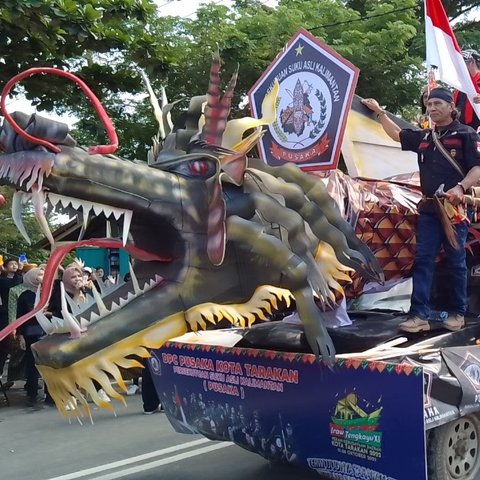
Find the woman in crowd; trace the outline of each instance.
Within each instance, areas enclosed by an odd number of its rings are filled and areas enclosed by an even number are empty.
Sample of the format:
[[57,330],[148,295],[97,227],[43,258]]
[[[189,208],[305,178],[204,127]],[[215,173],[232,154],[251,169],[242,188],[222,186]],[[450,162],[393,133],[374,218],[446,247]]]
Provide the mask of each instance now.
[[[88,302],[87,295],[90,295],[90,292],[86,291],[83,271],[81,265],[75,262],[65,268],[62,275],[62,280],[66,294],[69,295],[75,304],[80,305]],[[53,290],[49,310],[53,316],[62,318],[61,297],[60,284],[57,280]],[[94,381],[94,385],[101,400],[105,402],[110,402],[110,399],[102,388],[98,382]]]
[[[38,323],[35,316],[21,326],[18,331],[20,346],[25,351],[26,359],[26,384],[25,386],[29,405],[34,405],[37,400],[39,386],[38,382],[39,374],[35,366],[35,362],[31,348],[32,344],[38,341],[44,334],[43,330]],[[43,280],[44,272],[44,268],[34,268],[23,274],[23,283],[25,290],[20,295],[17,302],[17,318],[29,312],[34,308],[36,293]],[[51,401],[46,391],[46,402]]]

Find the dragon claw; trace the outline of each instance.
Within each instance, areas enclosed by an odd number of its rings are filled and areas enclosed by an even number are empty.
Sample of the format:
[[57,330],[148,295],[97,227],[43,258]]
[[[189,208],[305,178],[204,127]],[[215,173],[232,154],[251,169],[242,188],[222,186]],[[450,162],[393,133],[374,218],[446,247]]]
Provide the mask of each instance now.
[[329,364],[333,365],[335,354],[335,348],[326,328],[320,311],[315,302],[308,288],[306,288],[295,292],[295,297],[299,314],[303,324],[306,338],[311,348],[317,359],[321,358]]
[[324,325],[314,325],[312,326],[305,326],[305,335],[309,345],[317,359],[321,359],[331,365],[335,362],[335,348],[330,337],[323,326]]

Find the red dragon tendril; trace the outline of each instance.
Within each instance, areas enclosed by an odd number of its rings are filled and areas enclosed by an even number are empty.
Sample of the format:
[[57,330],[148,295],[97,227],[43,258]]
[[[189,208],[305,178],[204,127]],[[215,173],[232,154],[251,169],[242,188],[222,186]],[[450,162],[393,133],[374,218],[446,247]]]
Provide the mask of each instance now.
[[118,138],[112,122],[105,110],[100,101],[85,83],[79,78],[73,74],[53,67],[39,67],[29,69],[15,76],[8,81],[1,94],[0,109],[5,119],[19,135],[28,141],[34,144],[39,144],[56,153],[61,152],[60,148],[44,139],[31,136],[18,125],[7,111],[5,105],[6,99],[11,89],[15,84],[28,77],[38,74],[51,74],[61,76],[73,81],[79,86],[89,99],[104,126],[110,142],[110,145],[102,145],[92,146],[87,149],[90,154],[112,154],[118,149]]

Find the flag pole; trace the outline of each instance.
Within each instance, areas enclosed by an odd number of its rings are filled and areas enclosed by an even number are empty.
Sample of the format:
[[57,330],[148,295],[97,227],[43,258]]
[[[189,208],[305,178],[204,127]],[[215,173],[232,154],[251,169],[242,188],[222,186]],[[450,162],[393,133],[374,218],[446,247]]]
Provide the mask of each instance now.
[[[435,70],[436,66],[430,65],[430,70],[428,71],[427,78],[427,87],[428,95],[435,88],[439,86],[436,80]],[[428,123],[429,128],[433,129],[435,126],[430,116],[427,111]]]

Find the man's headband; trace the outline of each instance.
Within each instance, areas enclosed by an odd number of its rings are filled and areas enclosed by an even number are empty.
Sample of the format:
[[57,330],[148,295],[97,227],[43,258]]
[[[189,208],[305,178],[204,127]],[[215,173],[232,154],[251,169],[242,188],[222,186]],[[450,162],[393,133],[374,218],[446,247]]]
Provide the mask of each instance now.
[[449,103],[454,102],[452,93],[448,90],[444,88],[438,87],[440,88],[435,88],[430,91],[428,98],[428,100],[435,98],[443,100]]

